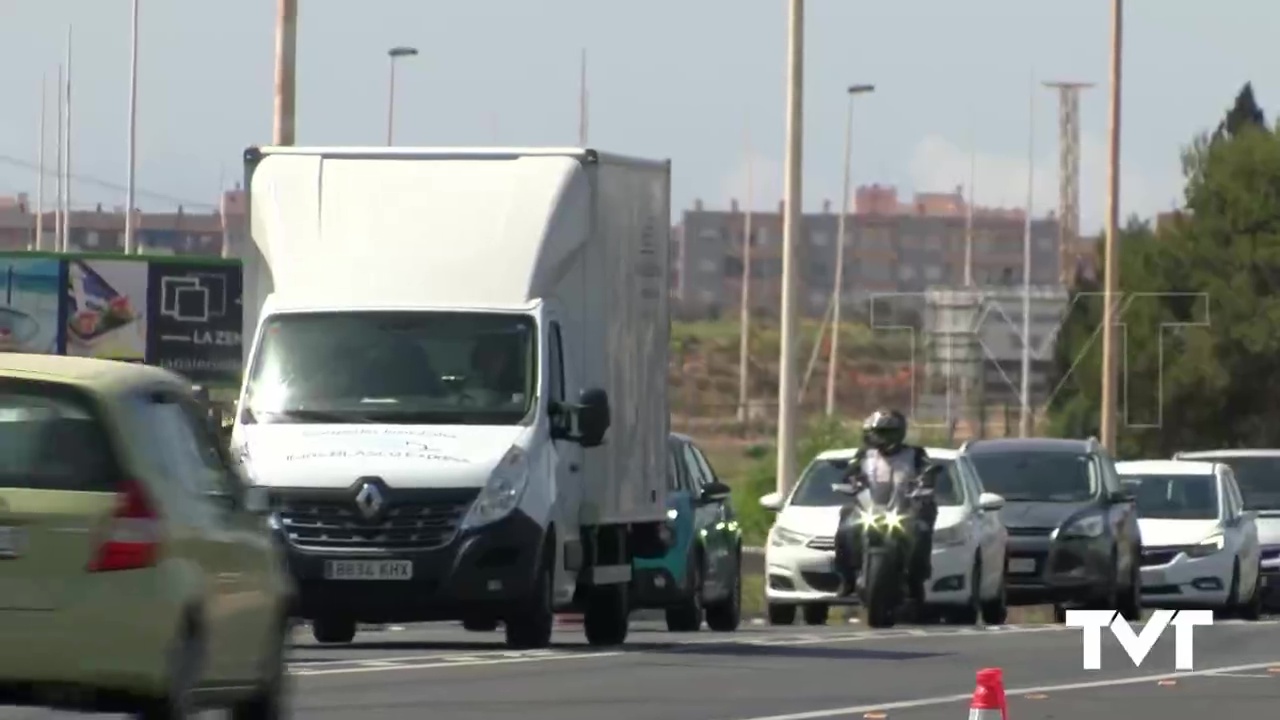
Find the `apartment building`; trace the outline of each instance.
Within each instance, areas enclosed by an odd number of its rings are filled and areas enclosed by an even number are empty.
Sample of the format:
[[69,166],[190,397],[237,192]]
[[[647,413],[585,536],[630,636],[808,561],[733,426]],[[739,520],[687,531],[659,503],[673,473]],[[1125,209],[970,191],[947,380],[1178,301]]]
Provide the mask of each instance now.
[[[917,193],[908,201],[901,201],[896,188],[876,185],[857,188],[846,225],[846,261],[842,295],[850,311],[865,310],[870,297],[895,293],[923,299],[923,291],[930,286],[951,286],[963,284],[967,205],[960,188],[952,193]],[[678,232],[672,279],[674,307],[685,318],[713,318],[736,314],[741,296],[745,210],[732,200],[728,209],[709,209],[699,200],[692,210],[685,211]],[[1025,214],[1021,209],[973,208],[973,281],[978,286],[1022,283]],[[800,310],[805,316],[822,317],[833,294],[838,212],[828,200],[820,212],[804,214],[799,252]],[[773,209],[752,211],[751,301],[757,315],[777,316],[781,290],[782,204]],[[1058,221],[1052,215],[1032,221],[1032,283],[1039,285],[1058,284],[1060,275]]]
[[[221,256],[226,243],[229,254],[234,256],[247,234],[247,201],[245,192],[238,188],[224,192],[216,211],[189,212],[180,206],[176,212],[158,213],[138,212],[134,219],[140,253]],[[124,251],[125,212],[122,207],[106,209],[99,205],[93,209],[73,208],[68,215],[68,245],[72,251],[111,253]],[[0,198],[0,250],[33,250],[37,248],[36,237],[37,215],[28,195],[22,194],[15,197]],[[44,240],[39,247],[54,249],[56,229],[55,211],[45,210],[41,224]]]

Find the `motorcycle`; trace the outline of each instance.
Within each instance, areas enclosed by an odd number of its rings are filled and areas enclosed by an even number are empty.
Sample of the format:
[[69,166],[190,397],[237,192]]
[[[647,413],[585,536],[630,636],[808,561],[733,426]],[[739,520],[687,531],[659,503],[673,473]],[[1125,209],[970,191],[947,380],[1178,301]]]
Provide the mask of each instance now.
[[852,496],[854,500],[848,520],[857,524],[852,562],[859,568],[855,588],[862,608],[863,622],[870,628],[888,628],[894,625],[907,597],[908,563],[915,529],[909,524],[918,522],[916,508],[932,499],[935,473],[940,467],[931,465],[912,482],[895,482],[892,477],[883,482],[873,482],[861,473],[850,478],[850,483],[832,485],[834,491]]

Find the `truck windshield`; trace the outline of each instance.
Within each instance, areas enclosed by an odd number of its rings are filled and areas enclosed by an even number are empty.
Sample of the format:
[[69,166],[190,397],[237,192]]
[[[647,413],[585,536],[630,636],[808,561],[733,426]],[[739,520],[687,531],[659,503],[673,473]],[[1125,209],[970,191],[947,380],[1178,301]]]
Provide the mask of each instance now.
[[353,423],[514,425],[524,422],[531,414],[536,390],[536,328],[532,317],[516,314],[370,311],[364,312],[279,314],[268,318],[252,365],[243,421],[253,423]]

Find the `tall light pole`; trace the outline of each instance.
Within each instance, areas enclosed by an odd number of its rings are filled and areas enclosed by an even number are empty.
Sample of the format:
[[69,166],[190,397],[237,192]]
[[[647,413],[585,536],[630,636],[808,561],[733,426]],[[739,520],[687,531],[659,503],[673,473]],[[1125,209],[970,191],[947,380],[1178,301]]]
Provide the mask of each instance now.
[[55,195],[54,220],[55,226],[54,251],[59,252],[63,250],[63,239],[65,231],[63,214],[64,178],[63,174],[64,134],[64,106],[65,100],[62,88],[64,82],[65,66],[60,63],[55,88],[56,104],[55,159]]
[[273,124],[273,144],[279,146],[293,145],[295,141],[296,75],[296,49],[298,0],[277,0],[275,76]]
[[587,65],[587,51],[584,47],[581,52],[580,69],[579,98],[579,147],[586,148],[588,144],[589,114],[589,99]]
[[749,378],[750,344],[751,294],[754,189],[754,165],[749,127],[746,133],[747,169],[747,187],[745,200],[743,237],[741,250],[742,260],[740,312],[739,372],[738,422],[745,425],[749,416]]
[[72,114],[71,104],[72,96],[72,27],[68,26],[67,34],[65,86],[63,90],[65,98],[64,114],[65,133],[63,139],[65,150],[62,156],[64,181],[64,189],[62,199],[63,229],[61,252],[70,251],[71,218],[71,182]]
[[135,194],[137,102],[138,86],[138,34],[139,0],[132,0],[131,9],[131,38],[127,154],[128,155],[124,247],[125,254],[131,255],[136,253],[135,234],[135,209],[136,205]]
[[797,294],[797,254],[802,217],[803,86],[804,66],[804,0],[789,0],[789,29],[788,34],[786,139],[784,192],[785,200],[784,213],[781,304],[776,486],[781,493],[790,488],[796,474],[795,437],[798,394],[796,366]]
[[36,197],[35,236],[34,250],[44,251],[44,210],[45,206],[44,191],[46,186],[45,171],[46,132],[47,118],[47,73],[41,73],[41,93],[40,122],[38,134],[38,151],[37,155],[38,171]]
[[1034,200],[1035,102],[1035,87],[1034,82],[1030,85],[1027,190],[1023,244],[1022,338],[1021,364],[1020,371],[1020,392],[1021,398],[1019,436],[1025,438],[1032,435],[1032,409],[1030,397],[1031,348],[1030,327],[1032,281],[1031,283],[1032,221]]
[[825,411],[828,417],[834,416],[836,404],[836,387],[841,319],[841,310],[844,296],[843,285],[846,238],[846,224],[849,212],[850,186],[854,101],[855,95],[874,92],[876,86],[869,84],[851,85],[847,90],[848,102],[846,116],[842,198],[840,215],[837,222],[836,243],[836,257],[832,298],[832,331],[828,358]]
[[1116,450],[1117,430],[1117,377],[1115,297],[1118,285],[1118,259],[1116,255],[1116,239],[1119,211],[1119,174],[1121,111],[1123,0],[1112,0],[1112,27],[1110,69],[1109,145],[1108,151],[1107,201],[1104,254],[1104,306],[1102,316],[1103,329],[1102,392],[1100,427],[1102,445],[1113,454]]
[[389,65],[389,84],[387,128],[387,146],[393,145],[394,129],[394,116],[396,85],[396,68],[397,62],[400,58],[417,56],[419,52],[416,48],[405,46],[399,46],[388,49]]

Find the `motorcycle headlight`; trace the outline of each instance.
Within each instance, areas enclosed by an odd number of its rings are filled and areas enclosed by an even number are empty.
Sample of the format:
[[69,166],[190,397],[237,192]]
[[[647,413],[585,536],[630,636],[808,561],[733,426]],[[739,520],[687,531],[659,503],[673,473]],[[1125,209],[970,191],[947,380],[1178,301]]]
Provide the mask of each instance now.
[[517,507],[528,483],[529,471],[525,452],[520,447],[512,446],[500,461],[472,506],[462,525],[464,529],[479,527],[502,519]]
[[1210,556],[1224,549],[1225,543],[1224,537],[1222,533],[1217,533],[1205,539],[1198,544],[1184,551],[1187,556],[1193,558],[1197,558]]
[[962,524],[959,524],[936,529],[933,538],[933,542],[935,546],[957,546],[964,545],[968,539],[966,526]]
[[1055,537],[1070,538],[1096,538],[1102,536],[1106,528],[1104,516],[1096,515],[1087,515],[1073,520],[1054,533]]
[[808,536],[799,533],[775,526],[769,534],[769,545],[773,547],[781,547],[801,545],[809,540]]
[[883,527],[889,530],[896,530],[901,529],[905,518],[895,511],[890,511],[883,513],[861,511],[859,518],[859,523],[865,526],[876,527]]

